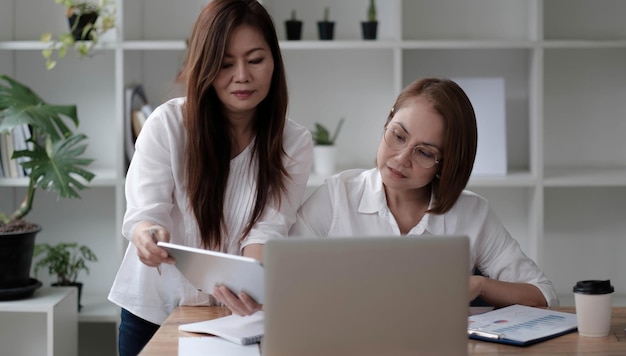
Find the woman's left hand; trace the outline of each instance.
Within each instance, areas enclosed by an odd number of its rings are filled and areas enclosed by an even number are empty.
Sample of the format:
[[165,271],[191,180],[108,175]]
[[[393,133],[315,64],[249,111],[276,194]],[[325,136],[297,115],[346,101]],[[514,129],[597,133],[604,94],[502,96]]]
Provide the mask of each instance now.
[[213,296],[231,310],[235,314],[243,316],[247,315],[251,315],[263,308],[263,305],[258,303],[251,297],[245,293],[241,292],[237,297],[227,286],[216,286],[213,293]]

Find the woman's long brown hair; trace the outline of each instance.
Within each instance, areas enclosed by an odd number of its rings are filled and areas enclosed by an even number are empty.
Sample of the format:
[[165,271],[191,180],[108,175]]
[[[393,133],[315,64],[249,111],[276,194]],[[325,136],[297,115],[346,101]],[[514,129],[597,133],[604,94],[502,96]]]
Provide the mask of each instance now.
[[271,50],[274,62],[274,70],[269,94],[257,107],[254,120],[255,137],[252,159],[257,161],[257,190],[254,209],[242,235],[238,237],[240,243],[259,219],[269,201],[273,199],[280,205],[280,195],[285,189],[284,181],[288,176],[282,160],[285,154],[283,147],[283,134],[286,118],[288,98],[285,70],[274,25],[267,11],[255,0],[212,0],[201,12],[193,28],[181,78],[186,81],[186,103],[184,109],[184,122],[187,138],[185,153],[185,166],[188,185],[189,204],[196,218],[204,247],[216,250],[223,248],[224,220],[223,211],[231,157],[231,142],[230,123],[223,113],[223,106],[216,94],[213,84],[220,70],[231,33],[240,25],[248,25],[260,31]]

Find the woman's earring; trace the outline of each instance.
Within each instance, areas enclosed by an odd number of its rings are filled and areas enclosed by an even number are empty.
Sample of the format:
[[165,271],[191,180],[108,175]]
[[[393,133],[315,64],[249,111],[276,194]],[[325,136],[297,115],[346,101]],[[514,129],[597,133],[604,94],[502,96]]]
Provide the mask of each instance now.
[[441,178],[440,173],[437,173],[435,177],[438,179],[440,179]]

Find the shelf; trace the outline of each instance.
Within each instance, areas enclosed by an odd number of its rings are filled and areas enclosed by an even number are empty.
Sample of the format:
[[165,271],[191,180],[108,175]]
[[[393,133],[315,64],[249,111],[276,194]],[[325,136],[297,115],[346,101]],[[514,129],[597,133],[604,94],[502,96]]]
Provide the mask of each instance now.
[[606,48],[626,48],[626,40],[598,40],[600,41],[592,40],[551,40],[543,42],[542,46],[547,49],[583,49]]
[[505,176],[500,177],[496,176],[476,176],[472,175],[468,183],[468,187],[532,187],[537,183],[537,179],[527,172],[514,172],[509,173]]
[[0,301],[0,320],[2,327],[0,331],[0,343],[3,355],[61,355],[72,356],[78,354],[77,289],[72,287],[57,287],[53,288],[41,288],[35,291],[32,297],[13,301]]
[[[87,186],[94,187],[113,187],[119,182],[114,171],[110,169],[94,169],[90,167],[89,168],[90,171],[95,174],[94,179]],[[0,187],[28,187],[28,178],[12,178],[0,177]]]
[[122,44],[122,48],[125,50],[186,50],[186,45],[184,39],[179,41],[127,41]]
[[[44,43],[40,41],[0,41],[0,50],[36,50],[40,51],[49,47],[49,43]],[[104,41],[99,43],[93,48],[96,50],[111,50],[117,48],[117,42]]]
[[[58,288],[44,287],[36,290],[31,297],[17,300],[7,301],[0,301],[0,312],[49,312],[52,308],[70,295],[70,288]],[[77,293],[74,292],[75,297],[73,299],[77,298]]]
[[106,295],[99,295],[87,294],[81,296],[82,302],[82,308],[78,315],[78,322],[110,322],[118,324],[120,316],[120,308],[108,300]]
[[409,50],[412,49],[530,49],[537,46],[537,42],[528,40],[516,40],[512,41],[504,40],[408,40],[406,41],[401,41],[399,45],[400,48]]
[[394,49],[399,47],[399,42],[387,40],[366,41],[364,40],[337,40],[327,41],[305,40],[299,41],[280,41],[280,46],[282,50],[352,50],[387,49]]
[[615,168],[583,168],[577,169],[573,168],[551,169],[546,169],[544,183],[545,187],[626,187],[626,167],[621,169]]
[[[32,297],[13,301],[0,301],[0,312],[48,312],[51,307],[66,297],[67,293],[66,288],[52,287],[45,287],[36,290]],[[120,310],[118,306],[109,301],[105,295],[82,295],[81,300],[82,308],[78,315],[78,322],[110,322],[119,323],[119,316]]]
[[42,50],[48,47],[48,45],[39,41],[0,41],[0,50]]
[[[512,41],[498,40],[408,40],[375,40],[371,41],[367,40],[333,40],[329,41],[311,40],[305,40],[293,41],[281,40],[279,42],[282,50],[350,50],[403,49],[407,50],[414,49],[529,49],[538,46],[539,42],[527,40]],[[132,41],[125,41],[120,46],[125,50],[144,50],[148,51],[171,50],[186,50],[186,45],[184,40],[161,41],[151,40],[136,40]],[[21,49],[33,49],[34,45],[30,45],[26,42]],[[0,42],[0,49],[7,47],[13,47],[16,45],[10,45],[2,46],[2,42]],[[612,43],[613,46],[619,46],[617,43]],[[42,49],[46,46],[39,46]],[[621,46],[626,46],[625,42]]]

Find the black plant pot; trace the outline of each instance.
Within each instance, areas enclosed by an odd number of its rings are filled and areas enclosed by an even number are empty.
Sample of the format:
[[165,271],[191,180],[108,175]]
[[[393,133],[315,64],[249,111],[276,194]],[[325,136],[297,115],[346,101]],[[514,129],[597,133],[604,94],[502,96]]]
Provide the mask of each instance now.
[[42,229],[37,225],[36,230],[23,232],[0,233],[0,300],[13,300],[26,298],[31,296],[35,289],[41,287],[41,282],[30,277],[30,273],[36,235]]
[[80,312],[82,308],[81,301],[83,283],[79,282],[72,282],[74,283],[62,284],[56,283],[52,283],[51,286],[56,287],[75,287],[78,289],[77,302],[77,311]]
[[317,21],[319,39],[322,40],[332,40],[334,36],[334,25],[335,23],[331,21],[319,21],[318,23]]
[[300,40],[301,38],[302,28],[303,22],[299,20],[287,20],[285,22],[286,34],[287,40]]
[[[87,25],[91,24],[94,25],[98,17],[98,13],[86,13],[79,16],[73,13],[68,19],[70,28],[75,41],[86,40],[90,40],[90,35],[91,29],[83,35],[84,30]],[[77,19],[78,23],[76,24]]]
[[375,40],[377,37],[377,28],[378,22],[376,21],[368,21],[364,22],[361,22],[362,31],[362,35],[364,40]]

